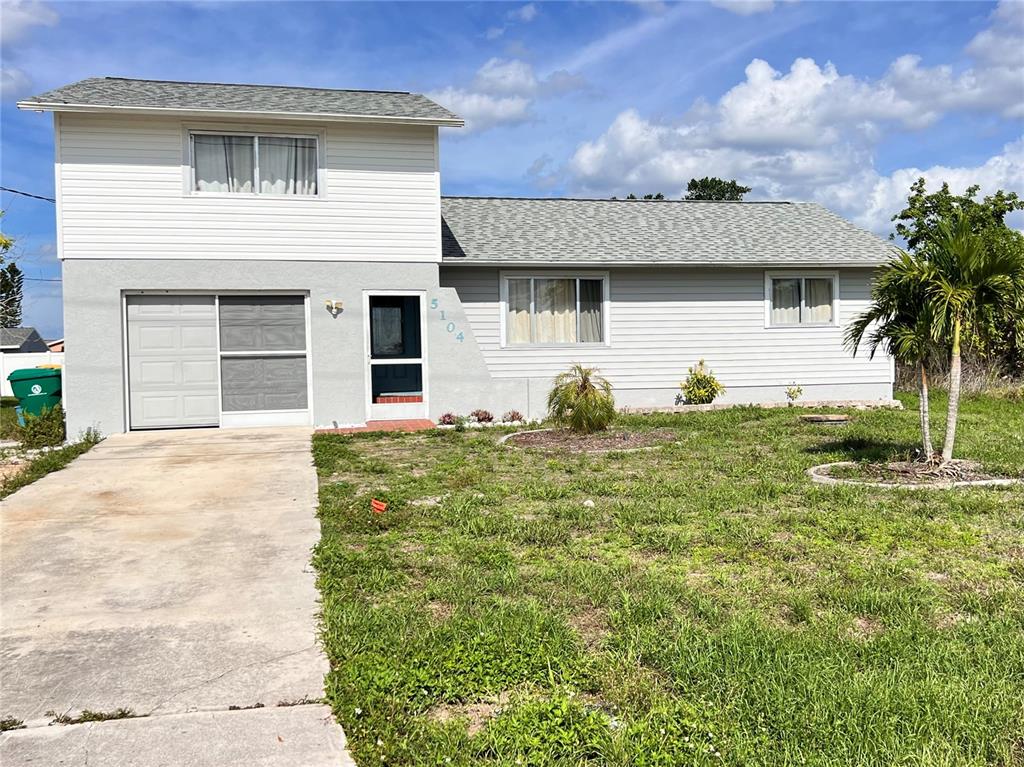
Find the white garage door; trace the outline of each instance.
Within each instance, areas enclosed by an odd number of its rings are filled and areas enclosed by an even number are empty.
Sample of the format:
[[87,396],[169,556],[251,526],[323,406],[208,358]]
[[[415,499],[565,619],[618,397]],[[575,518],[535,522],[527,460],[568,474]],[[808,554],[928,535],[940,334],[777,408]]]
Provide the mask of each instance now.
[[127,304],[130,427],[134,429],[191,426],[215,426],[219,423],[217,322],[214,296],[165,296],[128,296]]

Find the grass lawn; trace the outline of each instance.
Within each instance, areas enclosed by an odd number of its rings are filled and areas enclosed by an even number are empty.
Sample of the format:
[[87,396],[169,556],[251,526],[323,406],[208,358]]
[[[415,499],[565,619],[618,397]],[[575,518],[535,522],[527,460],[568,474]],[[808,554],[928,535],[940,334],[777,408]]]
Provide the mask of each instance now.
[[[909,452],[916,444],[916,402],[904,396],[908,411],[856,412],[850,426],[804,425],[795,410],[742,408],[709,413],[623,418],[620,426],[675,429],[679,442],[650,451],[583,456],[514,450],[495,445],[499,430],[314,437],[324,535],[314,556],[323,598],[323,637],[331,665],[326,692],[360,765],[836,765],[1021,765],[1024,761],[1024,488],[903,491],[812,485],[803,472],[813,464],[846,459],[876,459]],[[1024,475],[1024,404],[987,398],[964,400],[958,455],[980,459],[989,470]],[[389,511],[374,516],[369,503],[374,496],[389,501]],[[939,428],[945,402],[937,396],[932,407]]]

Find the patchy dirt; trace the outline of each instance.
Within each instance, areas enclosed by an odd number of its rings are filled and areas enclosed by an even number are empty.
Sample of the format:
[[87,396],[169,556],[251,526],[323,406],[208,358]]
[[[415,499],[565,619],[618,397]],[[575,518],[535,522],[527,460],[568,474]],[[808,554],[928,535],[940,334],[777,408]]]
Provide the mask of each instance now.
[[879,619],[871,617],[857,616],[853,621],[849,631],[850,636],[854,639],[863,641],[867,640],[880,633],[884,630],[884,625]]
[[435,600],[427,603],[426,608],[435,622],[443,622],[452,616],[455,610],[455,606],[445,601]]
[[674,441],[679,435],[672,429],[658,429],[636,432],[613,430],[588,434],[580,434],[564,429],[552,429],[513,434],[505,441],[506,445],[518,448],[534,448],[550,452],[596,453],[652,447]]
[[568,623],[580,636],[586,648],[593,649],[600,647],[609,633],[606,615],[602,611],[595,609],[589,609],[583,612],[568,617]]
[[12,477],[24,468],[24,464],[4,463],[0,465],[0,482],[2,482],[10,477]]
[[507,692],[503,692],[493,699],[479,702],[454,704],[441,704],[433,707],[426,712],[426,716],[433,721],[443,724],[461,719],[466,722],[468,736],[473,736],[483,730],[489,720],[498,714],[507,705],[511,697]]

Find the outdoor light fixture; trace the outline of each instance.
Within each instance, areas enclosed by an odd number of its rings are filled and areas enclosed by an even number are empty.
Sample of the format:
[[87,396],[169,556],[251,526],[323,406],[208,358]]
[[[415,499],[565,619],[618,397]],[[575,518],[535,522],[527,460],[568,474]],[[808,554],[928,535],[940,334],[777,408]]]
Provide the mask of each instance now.
[[336,300],[327,299],[325,303],[326,304],[326,308],[332,315],[332,317],[337,317],[343,310],[343,302]]

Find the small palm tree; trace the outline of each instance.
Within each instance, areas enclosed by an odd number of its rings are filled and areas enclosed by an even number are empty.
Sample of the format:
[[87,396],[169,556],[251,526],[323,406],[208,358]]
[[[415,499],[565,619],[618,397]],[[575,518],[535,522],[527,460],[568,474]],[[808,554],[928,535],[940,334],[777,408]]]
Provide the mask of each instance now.
[[928,305],[934,317],[932,336],[935,341],[948,343],[950,354],[949,399],[942,456],[943,463],[952,459],[958,419],[961,382],[961,339],[965,325],[981,328],[980,318],[987,311],[1005,312],[1014,308],[1024,311],[1024,248],[990,248],[984,237],[973,231],[967,216],[961,216],[952,222],[941,221],[924,248],[929,272],[926,278]]
[[616,416],[611,384],[597,373],[597,369],[587,368],[575,363],[570,370],[557,375],[554,381],[554,385],[548,397],[548,409],[550,417],[557,423],[579,433],[590,433],[606,429]]
[[891,356],[917,368],[919,381],[919,410],[923,458],[927,461],[932,459],[934,452],[931,439],[927,361],[936,351],[936,344],[933,339],[933,314],[927,300],[927,280],[931,272],[927,261],[920,256],[898,250],[893,259],[883,268],[872,289],[872,304],[856,318],[846,332],[846,342],[855,354],[867,335],[867,343],[872,359],[880,347]]

